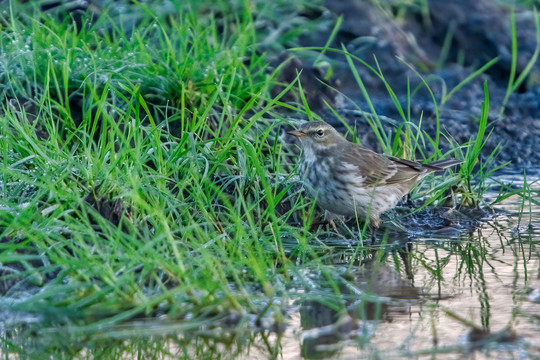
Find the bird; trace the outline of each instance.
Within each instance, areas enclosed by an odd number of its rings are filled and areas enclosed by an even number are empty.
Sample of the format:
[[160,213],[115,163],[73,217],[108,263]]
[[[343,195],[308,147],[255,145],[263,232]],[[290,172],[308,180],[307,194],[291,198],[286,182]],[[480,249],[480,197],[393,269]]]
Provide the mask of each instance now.
[[[363,219],[374,229],[373,237],[380,225],[380,215],[386,211],[392,209],[421,179],[430,174],[460,164],[461,160],[447,159],[425,164],[379,153],[347,140],[332,126],[324,122],[305,122],[295,130],[286,132],[299,139],[302,152],[298,169],[311,196],[319,206],[330,213]],[[330,220],[332,227],[336,230],[335,224]]]

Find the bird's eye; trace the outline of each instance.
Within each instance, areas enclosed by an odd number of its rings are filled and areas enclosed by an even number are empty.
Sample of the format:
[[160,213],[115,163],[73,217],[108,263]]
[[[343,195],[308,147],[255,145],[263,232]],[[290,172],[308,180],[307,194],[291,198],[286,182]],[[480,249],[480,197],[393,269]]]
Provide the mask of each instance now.
[[321,129],[320,129],[316,131],[316,134],[320,137],[322,137],[324,135],[324,131]]

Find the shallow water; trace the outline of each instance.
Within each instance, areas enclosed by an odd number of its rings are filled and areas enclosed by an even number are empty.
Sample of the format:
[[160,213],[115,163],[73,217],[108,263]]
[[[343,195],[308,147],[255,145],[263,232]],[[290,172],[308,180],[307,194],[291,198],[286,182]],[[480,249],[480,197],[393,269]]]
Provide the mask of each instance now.
[[[538,228],[523,234],[503,229],[508,226],[512,230],[516,224],[505,216],[485,224],[470,238],[462,238],[459,243],[442,241],[436,242],[415,242],[411,250],[411,266],[415,287],[419,293],[419,299],[414,301],[408,300],[396,309],[390,308],[381,321],[371,327],[372,335],[362,349],[354,339],[342,342],[334,356],[353,358],[373,356],[387,357],[420,354],[437,354],[436,358],[459,358],[471,352],[474,345],[468,337],[475,333],[474,328],[489,330],[493,336],[500,336],[502,340],[495,340],[476,353],[476,357],[513,358],[524,354],[540,356],[540,330],[539,326],[540,306],[530,295],[531,290],[540,288],[538,247],[540,232]],[[410,297],[410,289],[405,288],[401,294],[393,290],[393,298]],[[300,358],[298,350],[283,358]],[[295,329],[302,329],[298,321],[293,321]],[[387,290],[388,284],[381,284],[381,291]],[[536,210],[535,219],[540,220],[540,213]]]
[[[465,231],[446,236],[407,237],[404,241],[376,247],[361,254],[372,254],[372,261],[357,264],[353,262],[355,247],[345,242],[334,249],[345,248],[328,256],[324,267],[335,271],[340,280],[326,284],[318,267],[306,267],[292,293],[290,302],[281,305],[287,316],[277,330],[272,323],[254,326],[255,321],[248,319],[232,330],[223,325],[216,327],[210,321],[196,326],[155,320],[134,322],[120,326],[99,329],[89,334],[76,326],[60,329],[39,329],[38,336],[26,341],[18,341],[17,336],[23,333],[20,326],[11,328],[10,323],[39,324],[39,317],[24,314],[0,313],[1,353],[23,353],[22,357],[39,358],[41,350],[56,358],[206,358],[268,359],[335,358],[349,359],[368,358],[409,358],[458,359],[465,357],[484,359],[540,358],[540,208],[524,204],[527,211],[520,219],[521,198],[515,195],[496,206],[502,211],[471,232]],[[332,297],[332,286],[338,286],[342,295]],[[72,348],[63,341],[69,338],[80,345]],[[502,181],[509,183],[512,177],[501,177]],[[332,306],[337,301],[345,305],[337,308]]]
[[[474,353],[474,358],[540,358],[540,265],[540,208],[533,207],[520,219],[521,198],[516,196],[506,200],[496,208],[507,211],[483,223],[472,233],[462,233],[459,237],[433,240],[426,238],[414,238],[408,252],[410,263],[411,289],[401,283],[382,278],[379,289],[375,289],[375,293],[396,298],[411,298],[412,287],[418,291],[418,299],[404,301],[401,307],[392,308],[367,330],[371,332],[366,344],[359,346],[359,340],[352,339],[350,332],[334,349],[333,357],[348,358],[380,357],[387,358],[425,355],[425,357],[451,359]],[[292,351],[283,358],[300,358],[300,350]],[[302,329],[298,321],[293,321],[293,328]],[[366,334],[365,325],[359,325],[359,332]],[[401,280],[406,283],[405,271],[401,271]],[[318,342],[320,352],[331,347],[323,346]],[[508,183],[511,179],[505,178],[500,179]],[[294,349],[294,345],[287,345],[288,349]],[[318,352],[315,345],[313,352]],[[288,341],[294,342],[291,336]]]

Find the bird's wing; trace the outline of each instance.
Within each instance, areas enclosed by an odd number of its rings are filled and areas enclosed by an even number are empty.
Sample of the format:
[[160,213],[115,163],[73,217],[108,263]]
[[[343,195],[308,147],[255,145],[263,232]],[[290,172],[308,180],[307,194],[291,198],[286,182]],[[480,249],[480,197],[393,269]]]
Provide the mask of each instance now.
[[405,183],[416,179],[422,173],[427,169],[422,164],[412,161],[382,155],[360,146],[355,145],[350,147],[348,151],[344,151],[340,156],[341,160],[354,166],[358,169],[358,176],[364,177],[364,186],[380,186],[398,183]]

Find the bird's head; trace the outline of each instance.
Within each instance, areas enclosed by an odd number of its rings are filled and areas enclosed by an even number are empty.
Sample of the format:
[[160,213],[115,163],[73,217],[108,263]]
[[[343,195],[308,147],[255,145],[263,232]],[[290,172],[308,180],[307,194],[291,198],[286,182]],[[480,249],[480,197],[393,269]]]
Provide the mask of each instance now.
[[331,126],[324,122],[308,122],[299,126],[297,130],[288,132],[288,134],[297,137],[300,141],[303,149],[306,151],[313,150],[315,153],[320,152],[332,151],[333,148],[346,140]]

